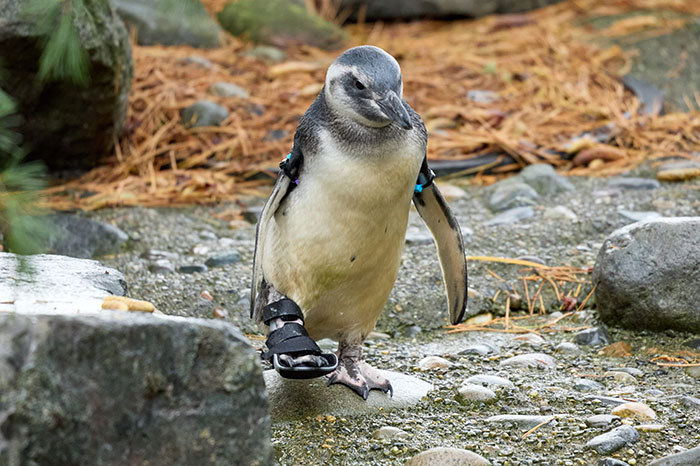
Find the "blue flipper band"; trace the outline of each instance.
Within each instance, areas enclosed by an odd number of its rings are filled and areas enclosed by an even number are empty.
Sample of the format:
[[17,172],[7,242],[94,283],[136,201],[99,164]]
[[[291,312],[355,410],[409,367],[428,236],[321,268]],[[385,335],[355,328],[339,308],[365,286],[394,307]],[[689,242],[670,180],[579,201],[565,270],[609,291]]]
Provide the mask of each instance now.
[[415,193],[421,193],[423,189],[423,185],[419,184],[416,184],[414,190]]

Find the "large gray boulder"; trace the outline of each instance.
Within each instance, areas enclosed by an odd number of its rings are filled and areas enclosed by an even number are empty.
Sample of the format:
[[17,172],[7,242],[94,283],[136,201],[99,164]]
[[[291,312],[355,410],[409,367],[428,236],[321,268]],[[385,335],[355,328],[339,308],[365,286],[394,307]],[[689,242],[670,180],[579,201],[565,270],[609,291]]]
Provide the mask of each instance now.
[[17,103],[19,113],[23,119],[19,131],[30,148],[32,157],[42,159],[52,168],[87,168],[95,165],[100,158],[111,151],[116,136],[123,130],[133,70],[131,52],[126,29],[109,2],[102,0],[83,0],[85,10],[77,10],[73,23],[79,35],[81,44],[87,52],[90,65],[90,83],[86,86],[64,81],[41,83],[37,77],[39,61],[43,48],[37,25],[38,16],[26,14],[27,0],[0,0],[0,54],[2,58],[3,76],[2,87]]
[[558,2],[562,0],[426,0],[340,0],[340,11],[352,11],[351,19],[357,19],[360,11],[365,9],[365,19],[370,20],[402,19],[423,18],[442,18],[458,16],[465,17],[479,17],[491,14],[514,13],[523,12]]
[[268,406],[259,358],[243,335],[226,322],[132,312],[101,310],[103,297],[123,294],[127,288],[122,274],[90,260],[45,255],[22,257],[0,252],[0,439],[0,465],[14,466],[38,464],[116,466],[131,464],[173,465],[272,465]]
[[104,311],[98,314],[81,315],[0,313],[0,351],[3,356],[0,365],[0,464],[11,466],[44,464],[67,465],[121,466],[129,464],[176,465],[272,465],[267,404],[258,356],[252,351],[245,338],[228,324],[218,321]]
[[601,318],[608,323],[635,329],[643,328],[657,330],[669,328],[700,333],[700,313],[698,309],[698,291],[700,287],[700,217],[678,217],[674,218],[664,218],[631,224],[612,233],[605,241],[597,258],[593,274],[596,301]]
[[119,14],[129,26],[135,28],[137,41],[141,45],[188,45],[200,48],[218,47],[220,43],[220,37],[221,29],[208,14],[202,3],[198,0],[112,0]]

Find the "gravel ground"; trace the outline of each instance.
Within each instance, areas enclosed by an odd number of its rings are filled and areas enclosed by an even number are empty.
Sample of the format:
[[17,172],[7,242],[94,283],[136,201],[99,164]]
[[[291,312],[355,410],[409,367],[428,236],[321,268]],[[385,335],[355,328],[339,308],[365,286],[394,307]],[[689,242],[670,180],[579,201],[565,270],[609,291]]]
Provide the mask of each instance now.
[[[360,416],[310,418],[273,425],[273,440],[280,465],[334,464],[363,465],[401,464],[428,447],[447,446],[469,449],[489,459],[493,465],[594,465],[605,456],[583,447],[590,439],[620,424],[660,424],[643,433],[637,442],[608,455],[635,465],[646,465],[653,459],[700,445],[700,405],[697,373],[658,366],[649,361],[656,355],[685,353],[697,359],[700,351],[684,345],[693,335],[676,332],[655,333],[609,329],[611,341],[629,343],[632,355],[623,358],[606,355],[600,347],[580,346],[576,355],[555,350],[560,341],[573,341],[574,333],[561,332],[544,334],[542,342],[517,340],[511,335],[492,332],[446,333],[447,313],[437,257],[417,216],[411,216],[411,242],[407,245],[398,281],[376,329],[383,334],[366,343],[367,360],[380,368],[410,373],[436,386],[415,408]],[[121,227],[131,238],[125,251],[102,261],[126,274],[130,296],[153,302],[162,312],[179,315],[225,318],[249,334],[258,331],[247,317],[254,225],[233,229],[211,216],[216,207],[197,207],[181,209],[110,209],[92,215]],[[697,183],[663,184],[657,189],[637,190],[609,188],[610,179],[572,178],[576,190],[540,199],[533,207],[534,216],[511,224],[488,226],[484,224],[496,216],[487,207],[490,189],[470,185],[466,179],[453,182],[465,192],[450,201],[463,229],[469,256],[525,257],[552,265],[593,266],[599,247],[607,234],[631,222],[621,210],[656,213],[666,216],[695,216],[700,210],[700,190]],[[520,271],[515,266],[471,261],[469,267],[471,289],[470,314],[486,311],[502,315],[505,301],[490,299],[499,289],[518,288]],[[456,391],[467,377],[480,374],[497,374],[510,380],[515,388],[495,390],[495,399],[488,403],[459,403]],[[657,419],[614,419],[603,427],[589,427],[585,420],[595,414],[609,414],[622,399],[644,402],[655,411]],[[557,359],[550,369],[514,368],[501,364],[510,356],[542,352]],[[238,263],[189,274],[176,271],[181,266],[202,264],[209,258],[233,249],[241,254]],[[488,422],[487,417],[506,414],[551,415],[555,418],[525,437],[532,424]],[[422,372],[415,368],[424,356],[442,356],[450,366]],[[596,324],[595,311],[586,308],[567,321],[573,328]],[[391,425],[406,432],[391,439],[374,439],[374,430]],[[492,345],[496,351],[486,355],[464,353],[466,348],[477,343]],[[577,218],[550,218],[552,208],[561,205],[571,210]],[[602,385],[587,392],[576,389],[579,378],[598,381]],[[548,314],[558,311],[552,293],[543,295]],[[649,169],[640,169],[628,176],[653,178]],[[520,325],[534,325],[552,316],[519,321]],[[259,207],[263,199],[249,199],[250,208]],[[628,376],[608,372],[622,367]],[[487,272],[487,268],[503,279],[505,284]],[[154,273],[157,267],[174,272]]]

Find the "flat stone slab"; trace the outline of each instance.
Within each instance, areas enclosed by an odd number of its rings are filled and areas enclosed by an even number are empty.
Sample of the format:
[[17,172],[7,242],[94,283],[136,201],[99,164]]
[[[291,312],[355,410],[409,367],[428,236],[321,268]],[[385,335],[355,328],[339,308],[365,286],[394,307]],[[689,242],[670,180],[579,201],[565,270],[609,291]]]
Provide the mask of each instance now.
[[366,401],[347,387],[338,384],[327,386],[326,377],[304,380],[283,379],[275,370],[268,370],[263,373],[267,390],[271,417],[273,422],[285,421],[320,415],[350,416],[376,412],[380,407],[385,410],[410,407],[416,405],[432,388],[431,384],[415,377],[391,371],[378,370],[384,377],[388,378],[394,389],[393,397],[376,390],[371,391]]
[[109,295],[124,295],[127,288],[126,281],[122,273],[114,269],[103,266],[98,261],[46,254],[27,256],[20,256],[13,254],[0,252],[0,311],[16,311],[28,313],[64,313],[99,312],[103,298]]

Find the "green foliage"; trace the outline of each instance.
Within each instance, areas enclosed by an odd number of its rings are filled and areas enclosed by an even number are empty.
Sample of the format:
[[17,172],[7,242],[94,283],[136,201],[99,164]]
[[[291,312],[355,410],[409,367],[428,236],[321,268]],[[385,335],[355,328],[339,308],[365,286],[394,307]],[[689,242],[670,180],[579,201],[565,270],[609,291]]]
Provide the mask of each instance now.
[[0,88],[0,232],[4,238],[4,243],[8,250],[21,254],[30,254],[40,252],[40,245],[49,228],[37,208],[37,191],[45,187],[45,168],[40,162],[21,163],[25,153],[19,145],[22,138],[12,130],[19,118],[14,114],[15,105],[10,97]]
[[32,0],[26,4],[24,14],[36,24],[37,31],[43,39],[43,49],[39,64],[39,78],[43,81],[61,80],[70,81],[79,85],[88,85],[90,78],[90,64],[88,55],[80,40],[80,36],[74,24],[76,16],[88,14],[83,0]]

